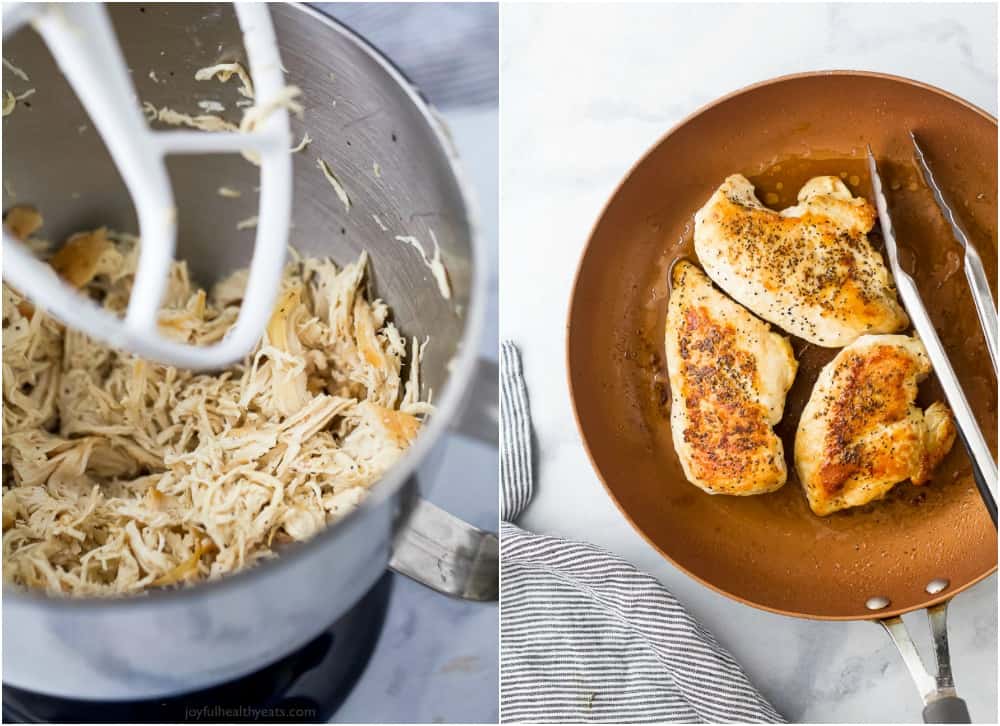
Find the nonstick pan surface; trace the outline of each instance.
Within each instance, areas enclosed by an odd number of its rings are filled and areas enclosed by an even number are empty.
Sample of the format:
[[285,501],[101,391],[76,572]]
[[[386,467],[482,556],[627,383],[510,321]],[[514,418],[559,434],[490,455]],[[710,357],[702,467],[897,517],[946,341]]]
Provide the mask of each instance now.
[[[692,248],[693,215],[728,174],[741,172],[756,183],[759,198],[777,209],[792,204],[802,182],[817,174],[840,174],[856,194],[871,194],[864,162],[865,143],[870,143],[879,160],[905,265],[913,275],[994,453],[997,439],[997,387],[961,266],[961,253],[912,160],[908,130],[915,130],[944,191],[981,255],[996,297],[997,243],[997,127],[995,118],[944,91],[902,78],[853,71],[804,74],[780,78],[744,89],[701,109],[665,135],[629,173],[600,215],[580,263],[568,317],[568,379],[580,430],[595,469],[625,517],[666,558],[704,584],[732,598],[763,609],[796,616],[827,619],[883,618],[942,602],[996,570],[997,536],[973,483],[969,461],[958,442],[927,485],[899,484],[885,500],[820,519],[810,512],[791,464],[793,433],[820,368],[837,352],[792,339],[800,367],[779,427],[789,464],[789,481],[778,493],[749,497],[708,496],[685,480],[670,439],[668,386],[663,341],[669,265],[680,256],[696,259]],[[920,406],[944,398],[933,377],[921,385]],[[865,603],[876,595],[889,599],[889,606],[874,612]],[[931,596],[927,584],[943,577],[950,586]]]

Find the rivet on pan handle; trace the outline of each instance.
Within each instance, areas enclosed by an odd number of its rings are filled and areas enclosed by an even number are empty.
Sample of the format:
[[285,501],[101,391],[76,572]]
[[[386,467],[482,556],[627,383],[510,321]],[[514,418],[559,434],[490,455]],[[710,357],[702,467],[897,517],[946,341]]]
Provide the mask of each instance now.
[[923,718],[925,723],[971,723],[971,718],[965,702],[957,696],[951,670],[946,618],[947,601],[926,609],[933,640],[936,665],[936,673],[933,677],[928,671],[901,617],[897,616],[880,620],[894,642],[924,702]]

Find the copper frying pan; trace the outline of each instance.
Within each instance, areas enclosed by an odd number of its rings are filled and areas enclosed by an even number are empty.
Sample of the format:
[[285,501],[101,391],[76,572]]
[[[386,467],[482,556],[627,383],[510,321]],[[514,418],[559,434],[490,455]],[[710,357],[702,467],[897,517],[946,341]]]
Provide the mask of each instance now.
[[[996,447],[998,389],[961,267],[961,253],[913,163],[908,129],[926,140],[928,159],[982,258],[996,296],[997,244],[997,123],[992,116],[944,91],[900,77],[850,71],[788,76],[748,87],[702,108],[666,134],[630,171],[606,206],[594,228],[577,272],[568,325],[568,380],[580,431],[595,469],[624,516],[664,556],[696,580],[738,601],[780,614],[829,620],[884,619],[943,602],[996,570],[997,534],[979,499],[964,450],[956,445],[928,485],[899,484],[887,500],[824,518],[811,514],[794,474],[778,493],[751,497],[708,496],[685,481],[670,440],[668,379],[662,347],[669,265],[681,255],[695,259],[691,242],[693,215],[727,174],[742,172],[755,182],[761,200],[777,208],[792,204],[801,182],[818,174],[839,174],[856,193],[869,194],[863,149],[870,142],[882,169],[904,263],[914,276],[987,438]],[[789,453],[798,417],[821,367],[836,353],[792,339],[801,366],[779,429]],[[921,405],[944,398],[935,380],[921,385]]]

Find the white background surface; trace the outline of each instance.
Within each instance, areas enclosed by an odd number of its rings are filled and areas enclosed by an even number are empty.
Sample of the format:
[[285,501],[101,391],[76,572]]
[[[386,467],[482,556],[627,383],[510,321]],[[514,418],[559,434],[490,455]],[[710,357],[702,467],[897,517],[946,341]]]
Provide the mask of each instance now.
[[[996,5],[713,5],[543,6],[507,4],[501,8],[501,333],[521,347],[539,456],[535,501],[519,523],[527,529],[591,541],[619,554],[660,579],[732,651],[761,690],[791,722],[920,722],[921,703],[892,644],[878,626],[867,623],[822,623],[776,616],[739,605],[688,579],[654,552],[619,514],[590,467],[573,420],[565,377],[565,321],[573,274],[590,229],[604,203],[633,162],[678,120],[720,95],[773,76],[816,69],[845,68],[892,72],[941,86],[997,114]],[[995,576],[954,599],[950,611],[952,656],[957,685],[977,722],[997,721],[997,603]],[[923,615],[906,617],[920,644],[927,644]]]

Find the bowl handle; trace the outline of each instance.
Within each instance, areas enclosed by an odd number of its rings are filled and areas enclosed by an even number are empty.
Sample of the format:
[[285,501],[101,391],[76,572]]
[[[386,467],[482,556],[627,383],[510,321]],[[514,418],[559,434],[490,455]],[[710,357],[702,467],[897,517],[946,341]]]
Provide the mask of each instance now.
[[[499,547],[497,535],[469,524],[417,495],[417,487],[412,485],[404,495],[397,521],[389,567],[395,572],[406,576],[438,592],[454,597],[472,601],[493,602],[498,601],[499,579]],[[497,361],[481,357],[478,362],[465,404],[451,428],[454,432],[497,447],[499,382]]]
[[438,592],[461,599],[486,602],[498,600],[499,576],[499,551],[497,534],[478,529],[422,498],[415,496],[406,506],[395,535],[389,567],[395,572],[406,576]]
[[923,719],[925,723],[972,723],[965,701],[957,696],[951,669],[947,629],[947,601],[926,609],[933,642],[935,659],[937,667],[934,676],[929,673],[901,617],[897,616],[880,620],[896,646],[924,702]]

